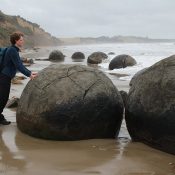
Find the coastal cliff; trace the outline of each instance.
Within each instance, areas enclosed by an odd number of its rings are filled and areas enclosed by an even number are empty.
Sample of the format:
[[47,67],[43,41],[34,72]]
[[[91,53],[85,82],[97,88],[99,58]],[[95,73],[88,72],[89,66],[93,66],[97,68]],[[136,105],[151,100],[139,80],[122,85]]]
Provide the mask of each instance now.
[[60,45],[61,43],[61,41],[57,38],[52,36],[41,28],[38,24],[30,22],[19,16],[12,16],[4,14],[1,10],[0,12],[0,46],[6,46],[10,44],[9,41],[9,35],[15,31],[20,31],[24,33],[25,35],[25,46],[27,47],[46,46],[53,46]]

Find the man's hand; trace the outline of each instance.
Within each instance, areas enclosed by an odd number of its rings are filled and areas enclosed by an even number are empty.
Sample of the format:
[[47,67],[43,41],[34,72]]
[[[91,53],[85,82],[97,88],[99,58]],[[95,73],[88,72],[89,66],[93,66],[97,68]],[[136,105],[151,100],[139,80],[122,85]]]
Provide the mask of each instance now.
[[32,72],[30,78],[32,80],[39,75],[38,74],[37,72],[36,72]]

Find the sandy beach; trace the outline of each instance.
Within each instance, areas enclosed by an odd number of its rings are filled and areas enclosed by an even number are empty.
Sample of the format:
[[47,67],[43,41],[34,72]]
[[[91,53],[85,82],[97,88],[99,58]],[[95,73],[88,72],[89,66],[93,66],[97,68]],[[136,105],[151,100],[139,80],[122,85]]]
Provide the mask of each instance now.
[[[175,175],[175,159],[174,155],[168,154],[145,145],[141,143],[132,142],[130,137],[127,131],[125,121],[123,121],[121,129],[118,138],[114,139],[97,139],[77,141],[51,141],[34,138],[20,132],[16,125],[16,113],[15,109],[6,109],[4,111],[5,117],[13,123],[8,126],[0,126],[0,169],[0,175],[57,175],[55,174],[64,175],[80,175],[89,174],[94,175],[98,174],[107,175]],[[37,51],[31,50],[26,50],[22,55],[34,59],[41,57],[44,59],[48,57],[49,53],[54,48],[42,48]],[[129,81],[122,81],[114,74],[107,74],[119,91],[120,90],[129,91]],[[24,79],[20,85],[12,85],[11,89],[10,98],[13,96],[20,97],[23,90],[29,79]],[[39,71],[51,63],[47,61],[35,61],[35,64],[28,68],[31,70]],[[71,58],[72,52],[66,50],[62,46],[62,52],[66,55],[65,64],[71,63],[72,64],[86,64],[86,60],[81,63],[72,62]]]

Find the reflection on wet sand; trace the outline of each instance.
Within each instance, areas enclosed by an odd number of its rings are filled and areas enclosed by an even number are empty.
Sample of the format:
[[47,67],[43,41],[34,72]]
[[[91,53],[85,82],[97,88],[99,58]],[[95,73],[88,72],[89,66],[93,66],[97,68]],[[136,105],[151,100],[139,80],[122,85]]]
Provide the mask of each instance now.
[[0,174],[8,174],[43,175],[49,174],[54,175],[58,174],[61,175],[77,175],[90,174],[97,175],[95,174],[110,175],[171,175],[175,174],[175,168],[174,166],[175,160],[174,156],[148,147],[140,143],[131,143],[129,139],[124,137],[117,140],[99,139],[76,141],[68,142],[42,140],[30,137],[22,133],[16,128],[16,124],[9,126],[0,126],[1,141],[0,162]]
[[[110,161],[110,160],[115,158],[115,153],[120,151],[116,149],[115,140],[89,140],[69,142],[67,141],[63,142],[59,141],[50,141],[37,139],[29,137],[24,135],[18,131],[16,137],[16,145],[19,145],[19,149],[23,149],[25,151],[33,152],[35,154],[27,154],[28,158],[32,159],[32,161],[34,167],[36,162],[37,166],[37,167],[41,166],[41,170],[44,163],[44,167],[49,167],[51,166],[59,172],[74,172],[76,173],[85,171],[90,168],[99,166],[104,163]],[[20,141],[23,140],[23,142]]]
[[14,173],[18,174],[20,171],[20,173],[24,172],[26,164],[25,160],[22,154],[19,154],[19,151],[17,147],[16,148],[15,140],[15,136],[16,134],[12,128],[4,127],[4,129],[1,125],[0,132],[0,143],[1,147],[0,152],[0,174],[6,174],[8,173],[6,172],[15,174]]

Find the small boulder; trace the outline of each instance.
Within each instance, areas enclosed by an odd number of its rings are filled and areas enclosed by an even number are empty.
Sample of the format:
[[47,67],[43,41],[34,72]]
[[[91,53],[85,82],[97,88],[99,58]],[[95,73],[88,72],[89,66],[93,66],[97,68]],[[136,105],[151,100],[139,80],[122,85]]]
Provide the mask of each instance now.
[[18,106],[19,98],[15,97],[11,97],[13,98],[9,99],[6,105],[7,108],[16,108]]
[[61,51],[55,50],[51,52],[49,56],[49,61],[59,62],[64,61],[65,55],[63,55],[63,53]]
[[134,66],[136,64],[136,60],[132,57],[128,55],[126,55],[122,54],[124,55],[119,55],[113,58],[110,63],[109,66],[109,70],[124,68],[130,66]]
[[102,60],[109,58],[108,57],[105,53],[101,52],[95,52],[93,53],[88,57],[87,62],[91,64],[98,64],[102,62]]
[[85,57],[84,53],[80,52],[76,52],[72,55],[72,59],[85,59]]
[[34,62],[32,58],[28,59],[30,58],[21,57],[22,62],[25,64],[25,63],[28,64],[33,64]]
[[108,55],[115,55],[115,53],[113,52],[109,52]]

